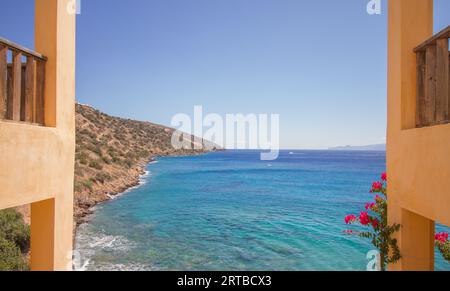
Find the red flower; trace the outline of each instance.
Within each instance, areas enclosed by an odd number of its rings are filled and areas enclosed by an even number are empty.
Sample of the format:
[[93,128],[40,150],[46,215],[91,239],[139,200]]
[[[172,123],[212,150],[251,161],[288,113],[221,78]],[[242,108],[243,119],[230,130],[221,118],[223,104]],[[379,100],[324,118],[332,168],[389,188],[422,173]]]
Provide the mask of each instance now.
[[378,195],[376,195],[375,200],[377,202],[382,202],[383,200],[383,198]]
[[365,209],[369,211],[370,210],[371,210],[375,207],[376,203],[367,203],[365,207]]
[[382,190],[383,186],[384,185],[380,182],[378,181],[373,183],[371,191],[370,191],[371,193],[376,192],[380,192]]
[[382,181],[387,181],[387,173],[385,172],[383,173],[382,173],[381,177]]
[[449,234],[447,233],[441,232],[443,233],[439,233],[435,235],[435,240],[442,243],[446,243],[448,240]]
[[354,215],[349,215],[345,217],[345,222],[346,224],[350,224],[356,221],[357,219],[358,218]]
[[368,225],[370,223],[370,219],[368,213],[366,212],[361,212],[360,215],[360,223],[363,225]]
[[372,221],[372,225],[375,230],[378,226],[379,224],[379,223],[377,219],[375,219]]

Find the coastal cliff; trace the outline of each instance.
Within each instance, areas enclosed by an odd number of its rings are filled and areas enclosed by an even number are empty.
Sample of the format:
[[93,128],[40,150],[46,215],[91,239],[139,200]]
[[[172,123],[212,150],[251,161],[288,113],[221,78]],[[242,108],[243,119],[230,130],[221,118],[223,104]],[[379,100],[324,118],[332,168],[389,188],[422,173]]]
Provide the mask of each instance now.
[[[139,184],[139,178],[144,172],[146,165],[155,158],[160,156],[191,155],[205,153],[205,150],[175,150],[170,143],[174,129],[151,123],[120,118],[107,115],[89,106],[76,104],[76,148],[74,192],[74,219],[77,224],[83,223],[91,212],[91,208],[97,204],[108,200],[129,188]],[[192,137],[193,143],[202,143],[200,139]]]

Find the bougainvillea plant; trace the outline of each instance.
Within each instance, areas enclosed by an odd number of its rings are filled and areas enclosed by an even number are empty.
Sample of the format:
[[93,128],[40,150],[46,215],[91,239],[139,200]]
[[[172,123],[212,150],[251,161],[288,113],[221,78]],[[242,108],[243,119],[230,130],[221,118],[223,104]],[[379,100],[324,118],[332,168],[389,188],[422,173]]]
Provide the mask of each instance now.
[[438,249],[443,256],[446,261],[450,263],[450,242],[448,239],[450,234],[442,232],[444,233],[437,233],[435,236],[435,244]]
[[359,236],[360,237],[370,239],[373,245],[379,250],[380,256],[380,267],[384,272],[387,268],[387,265],[395,263],[401,258],[400,251],[396,239],[392,237],[395,232],[399,231],[401,226],[398,224],[388,225],[387,218],[387,178],[386,173],[382,173],[381,180],[373,183],[371,193],[376,195],[373,202],[368,203],[364,206],[366,211],[361,212],[358,216],[352,214],[345,217],[345,223],[349,225],[354,224],[359,224],[370,230],[364,231],[345,230],[345,233]]

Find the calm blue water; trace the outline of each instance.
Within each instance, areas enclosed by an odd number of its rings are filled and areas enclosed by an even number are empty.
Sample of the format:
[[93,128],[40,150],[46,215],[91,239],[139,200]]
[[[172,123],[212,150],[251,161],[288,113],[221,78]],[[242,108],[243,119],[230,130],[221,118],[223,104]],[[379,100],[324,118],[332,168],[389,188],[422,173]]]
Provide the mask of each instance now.
[[[82,226],[79,230],[77,238],[77,248],[90,270],[366,270],[366,253],[374,248],[364,240],[342,234],[346,228],[343,219],[346,214],[359,213],[365,203],[372,200],[372,195],[367,192],[372,183],[385,169],[385,153],[378,152],[283,151],[278,161],[268,162],[259,161],[259,152],[245,151],[228,151],[192,157],[163,158],[148,167],[149,174],[141,186],[112,201],[98,207],[90,223]],[[449,269],[449,265],[438,256],[437,269]]]

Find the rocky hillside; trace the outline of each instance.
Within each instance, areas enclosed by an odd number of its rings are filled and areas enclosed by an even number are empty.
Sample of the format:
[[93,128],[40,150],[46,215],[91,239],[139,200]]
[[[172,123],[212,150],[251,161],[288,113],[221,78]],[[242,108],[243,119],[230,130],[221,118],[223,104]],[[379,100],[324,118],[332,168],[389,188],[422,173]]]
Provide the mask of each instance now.
[[[115,195],[139,183],[139,176],[144,173],[145,165],[157,156],[201,154],[205,151],[181,150],[175,150],[171,145],[171,140],[174,129],[146,122],[137,121],[109,116],[89,106],[76,104],[76,150],[75,173],[75,220],[78,224],[83,222],[91,207],[112,198]],[[194,139],[196,143],[202,141]]]

